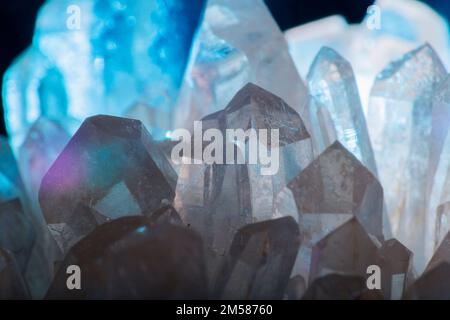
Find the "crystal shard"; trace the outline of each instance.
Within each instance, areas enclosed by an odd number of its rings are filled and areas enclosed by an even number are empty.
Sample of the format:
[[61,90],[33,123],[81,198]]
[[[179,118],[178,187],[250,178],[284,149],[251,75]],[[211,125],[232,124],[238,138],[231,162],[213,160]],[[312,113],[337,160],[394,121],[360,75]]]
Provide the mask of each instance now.
[[[192,231],[183,227],[165,223],[157,224],[150,222],[146,216],[137,216],[133,217],[123,217],[99,226],[90,234],[74,246],[67,255],[47,294],[46,299],[196,299],[205,298],[207,294],[206,272],[204,262],[201,238]],[[68,266],[73,264],[78,265],[82,271],[82,285],[81,290],[68,290],[66,285],[67,277],[66,271]]]
[[376,176],[377,172],[373,153],[356,83],[351,66],[347,61],[331,48],[323,47],[317,55],[310,69],[307,77],[309,90],[313,98],[310,104],[311,127],[316,156],[318,155],[337,139],[343,146],[354,154],[356,158]]
[[266,6],[262,0],[210,0],[206,9],[205,17],[201,26],[184,82],[181,90],[178,111],[177,127],[189,127],[193,120],[198,120],[210,113],[220,110],[229,102],[242,86],[251,81],[282,98],[307,121],[306,113],[307,90],[296,70],[283,35]]
[[288,300],[300,300],[303,296],[306,290],[306,284],[305,280],[302,276],[298,275],[296,275],[289,280],[286,290],[285,297]]
[[[273,212],[274,200],[279,191],[312,160],[312,151],[311,140],[300,116],[280,98],[253,84],[248,84],[240,90],[225,109],[205,117],[202,121],[202,129],[212,128],[218,130],[226,138],[226,130],[254,130],[257,137],[261,130],[267,130],[273,138],[273,130],[279,130],[279,146],[269,144],[271,139],[268,135],[266,141],[260,137],[256,143],[260,152],[267,149],[279,155],[277,170],[271,175],[261,175],[262,163],[251,163],[249,159],[251,154],[240,164],[205,164],[185,164],[181,167],[174,205],[184,220],[202,235],[213,256],[221,257],[226,253],[236,231],[246,224],[274,218]],[[253,139],[246,139],[239,148],[244,156],[248,155]],[[235,143],[226,139],[224,153],[226,154],[226,147],[235,148]],[[211,267],[209,271],[214,272],[215,268]]]
[[9,251],[14,257],[17,263],[18,269],[22,274],[26,273],[27,266],[36,240],[36,234],[30,219],[24,212],[19,199],[14,199],[0,204],[0,247]]
[[18,299],[31,299],[28,289],[23,279],[19,268],[12,254],[6,250],[0,247],[0,300],[11,299],[15,300]]
[[377,265],[378,250],[381,246],[379,242],[368,234],[356,218],[353,218],[333,231],[314,245],[312,252],[311,267],[310,272],[309,283],[312,283],[315,279],[331,273],[336,273],[346,275],[351,275],[363,277],[367,277],[367,268],[372,265]]
[[[142,214],[160,207],[162,202],[173,200],[177,176],[166,159],[140,121],[108,116],[96,116],[86,119],[55,161],[43,179],[39,193],[40,204],[48,224],[72,223],[73,219],[83,219],[84,214],[77,215],[77,209],[88,207],[90,212],[89,217],[95,215],[99,218],[114,219],[120,216]],[[85,208],[80,211],[85,213]]]
[[223,269],[222,282],[218,287],[220,297],[224,299],[281,299],[284,294],[295,259],[300,241],[300,236],[298,226],[294,219],[290,217],[285,217],[279,219],[251,224],[244,227],[236,233]]
[[407,288],[411,285],[414,279],[412,260],[413,253],[395,239],[390,239],[382,244],[382,246],[379,251],[379,262],[378,264],[381,270],[381,289],[385,298],[389,300],[398,300],[403,298]]
[[326,235],[355,216],[366,231],[379,239],[383,239],[383,189],[371,172],[367,169],[347,150],[339,142],[335,142],[290,182],[277,197],[275,210],[276,215],[297,217],[304,240],[301,247],[294,270],[308,280],[311,257],[311,251],[314,245]]
[[427,185],[429,162],[431,151],[429,140],[431,132],[433,107],[432,98],[433,89],[444,77],[446,73],[445,69],[435,52],[429,45],[424,45],[406,54],[402,59],[392,63],[382,72],[378,75],[372,89],[368,119],[369,130],[375,155],[380,181],[384,187],[385,200],[394,235],[403,243],[414,252],[414,263],[418,271],[423,270],[425,262],[424,253],[424,240],[427,204]]

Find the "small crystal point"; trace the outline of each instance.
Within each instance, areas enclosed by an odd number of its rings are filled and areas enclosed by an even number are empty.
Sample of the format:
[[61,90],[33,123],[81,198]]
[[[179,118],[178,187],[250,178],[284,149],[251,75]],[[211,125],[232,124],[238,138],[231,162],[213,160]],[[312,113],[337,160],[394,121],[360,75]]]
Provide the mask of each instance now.
[[[46,297],[48,299],[184,299],[196,299],[207,298],[207,282],[203,254],[203,246],[201,238],[191,230],[171,224],[152,224],[146,216],[121,217],[97,227],[94,231],[75,245],[69,252],[55,277]],[[66,268],[74,263],[81,268],[83,280],[81,290],[69,290],[66,285],[67,279]]]
[[237,231],[229,252],[222,276],[223,283],[218,288],[221,298],[226,299],[281,299],[284,294],[300,243],[300,235],[297,223],[291,216],[282,218],[248,225]]
[[377,170],[364,115],[359,96],[358,89],[350,63],[331,48],[323,47],[317,55],[311,67],[307,77],[310,94],[314,97],[309,105],[310,109],[312,135],[316,154],[318,155],[337,139],[376,176]]

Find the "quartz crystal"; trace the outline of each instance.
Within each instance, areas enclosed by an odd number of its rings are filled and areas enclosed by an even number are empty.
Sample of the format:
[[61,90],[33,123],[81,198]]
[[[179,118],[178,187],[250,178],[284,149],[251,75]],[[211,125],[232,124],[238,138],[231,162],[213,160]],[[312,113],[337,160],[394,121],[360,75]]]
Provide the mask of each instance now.
[[296,275],[290,279],[289,280],[286,290],[285,297],[288,300],[300,300],[303,296],[306,290],[306,282],[304,278],[300,275]]
[[435,51],[428,45],[423,45],[407,54],[401,59],[390,64],[377,77],[372,89],[368,116],[370,120],[368,124],[381,184],[383,185],[386,204],[394,235],[403,243],[414,251],[414,260],[415,266],[419,272],[423,269],[425,262],[425,229],[427,205],[427,187],[429,164],[432,153],[430,140],[432,128],[433,102],[433,88],[446,76],[446,71]]
[[[220,130],[224,136],[227,129],[279,130],[279,146],[266,146],[260,138],[257,148],[267,148],[279,154],[279,171],[273,175],[261,175],[261,164],[250,164],[247,159],[245,164],[186,164],[181,167],[176,193],[175,206],[185,222],[188,223],[202,235],[211,255],[217,258],[222,256],[226,253],[236,231],[246,224],[274,218],[274,200],[279,191],[312,160],[312,151],[311,140],[300,116],[280,98],[253,84],[249,84],[240,90],[225,109],[208,116],[202,120],[203,129],[212,128]],[[211,266],[210,270],[214,275],[216,269]],[[217,259],[211,258],[208,263]],[[249,147],[247,141],[245,148]]]
[[[448,23],[437,13],[427,5],[420,1],[412,0],[377,0],[374,4],[373,10],[368,10],[367,18],[359,24],[349,25],[342,16],[332,16],[287,30],[285,33],[291,55],[301,76],[305,77],[316,54],[323,46],[327,46],[339,52],[346,60],[351,62],[355,75],[364,111],[367,116],[370,92],[375,77],[388,63],[399,58],[409,51],[426,42],[430,43],[437,51],[447,67],[450,66]],[[379,10],[380,25],[376,25],[378,16],[374,16],[374,11]],[[368,122],[372,120],[368,117]]]
[[450,300],[450,287],[448,281],[446,281],[450,276],[450,264],[447,262],[442,262],[433,268],[424,272],[420,278],[409,288],[407,294],[405,298],[412,300]]
[[311,251],[316,242],[320,240],[335,229],[354,217],[358,219],[365,231],[378,238],[383,240],[383,189],[371,172],[367,169],[339,142],[335,142],[289,183],[277,197],[275,210],[277,215],[297,217],[304,240],[299,253],[294,270],[308,280],[311,257]]
[[428,209],[426,217],[426,235],[425,240],[426,260],[430,259],[434,251],[443,238],[450,229],[450,226],[448,218],[450,197],[450,76],[445,76],[447,77],[438,84],[433,93],[433,107],[432,128],[430,140],[431,147],[431,153],[428,174],[428,181],[427,185],[429,194],[429,198]]
[[42,211],[50,228],[54,230],[60,230],[62,226],[57,224],[65,224],[71,228],[85,230],[85,222],[89,226],[88,230],[92,229],[95,225],[94,221],[101,222],[123,216],[141,214],[154,210],[166,202],[172,201],[177,178],[176,174],[150,135],[140,121],[109,116],[95,116],[85,120],[80,128],[75,134],[44,176],[39,193],[39,199]]
[[372,265],[377,265],[378,257],[378,251],[381,245],[375,238],[369,235],[359,221],[355,217],[334,230],[315,244],[312,251],[312,255],[309,282],[310,284],[317,278],[333,273],[366,277],[367,275],[367,268]]
[[365,278],[361,276],[345,275],[332,273],[327,275],[317,278],[308,288],[303,297],[304,300],[357,300],[362,299],[363,295],[368,291]]
[[251,224],[240,229],[236,234],[227,257],[223,271],[223,282],[219,284],[220,297],[224,299],[254,299],[258,300],[265,299],[281,299],[284,294],[300,243],[300,237],[298,225],[291,216],[278,219]]
[[[210,113],[220,110],[229,103],[235,94],[248,82],[252,82],[282,98],[307,121],[306,113],[307,89],[296,71],[295,66],[289,52],[285,38],[262,0],[209,0],[207,6],[204,19],[201,25],[181,91],[176,116],[177,127],[189,128],[194,120],[198,120]],[[309,129],[308,122],[305,126]]]
[[351,65],[333,49],[324,46],[319,52],[312,64],[307,77],[309,90],[313,98],[310,104],[311,128],[311,134],[317,156],[336,140],[340,141],[345,148],[354,154],[356,158],[376,176],[377,172],[375,161],[355,79],[353,73]]
[[[201,238],[190,229],[168,223],[154,224],[145,216],[121,217],[97,227],[93,232],[79,242],[70,250],[55,277],[46,297],[48,299],[189,299],[198,299],[206,297],[207,283]],[[81,290],[68,290],[66,285],[67,277],[66,271],[68,266],[74,264],[79,266],[82,271],[83,280]]]
[[390,239],[383,243],[379,251],[379,263],[377,264],[381,270],[381,289],[385,298],[389,300],[398,300],[404,297],[407,288],[412,284],[414,280],[413,264],[412,258],[414,254],[404,246],[396,239]]

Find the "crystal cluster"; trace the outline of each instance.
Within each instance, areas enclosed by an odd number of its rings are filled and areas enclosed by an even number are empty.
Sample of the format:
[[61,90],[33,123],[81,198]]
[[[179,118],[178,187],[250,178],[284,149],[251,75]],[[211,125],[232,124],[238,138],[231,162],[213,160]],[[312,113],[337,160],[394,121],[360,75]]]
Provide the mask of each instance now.
[[[378,0],[372,10],[381,10],[381,26],[373,28],[371,12],[361,24],[349,26],[341,17],[331,17],[281,33],[262,0],[234,0],[182,1],[48,0],[39,13],[33,43],[12,65],[4,77],[5,116],[10,140],[0,137],[0,299],[382,299],[450,299],[450,224],[450,98],[448,33],[445,22],[427,7],[412,0]],[[274,172],[264,175],[265,163],[251,161],[255,146],[267,156],[277,155]],[[182,151],[181,162],[174,159],[174,151],[181,142],[194,147],[194,153]],[[179,127],[193,133],[187,141],[177,141]],[[211,164],[195,151],[197,144],[215,159]],[[229,143],[228,131],[243,133],[242,141]],[[77,286],[70,273],[80,269],[82,286]],[[232,150],[232,163],[219,161]]]

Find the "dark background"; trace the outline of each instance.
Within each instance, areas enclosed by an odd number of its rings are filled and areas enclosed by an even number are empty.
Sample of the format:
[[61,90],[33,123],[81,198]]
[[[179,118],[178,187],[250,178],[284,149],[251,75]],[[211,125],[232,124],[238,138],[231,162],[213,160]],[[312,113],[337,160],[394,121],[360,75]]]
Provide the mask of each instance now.
[[[281,28],[284,30],[294,26],[334,14],[341,14],[346,17],[349,22],[354,23],[361,21],[365,14],[367,7],[373,3],[373,0],[265,0],[265,1]],[[2,75],[13,59],[27,47],[31,41],[37,9],[45,0],[3,0],[0,6],[0,75]],[[422,0],[429,4],[446,17],[450,19],[450,1],[446,0]],[[3,118],[3,110],[2,103],[0,100],[0,134],[5,134],[5,128]]]

